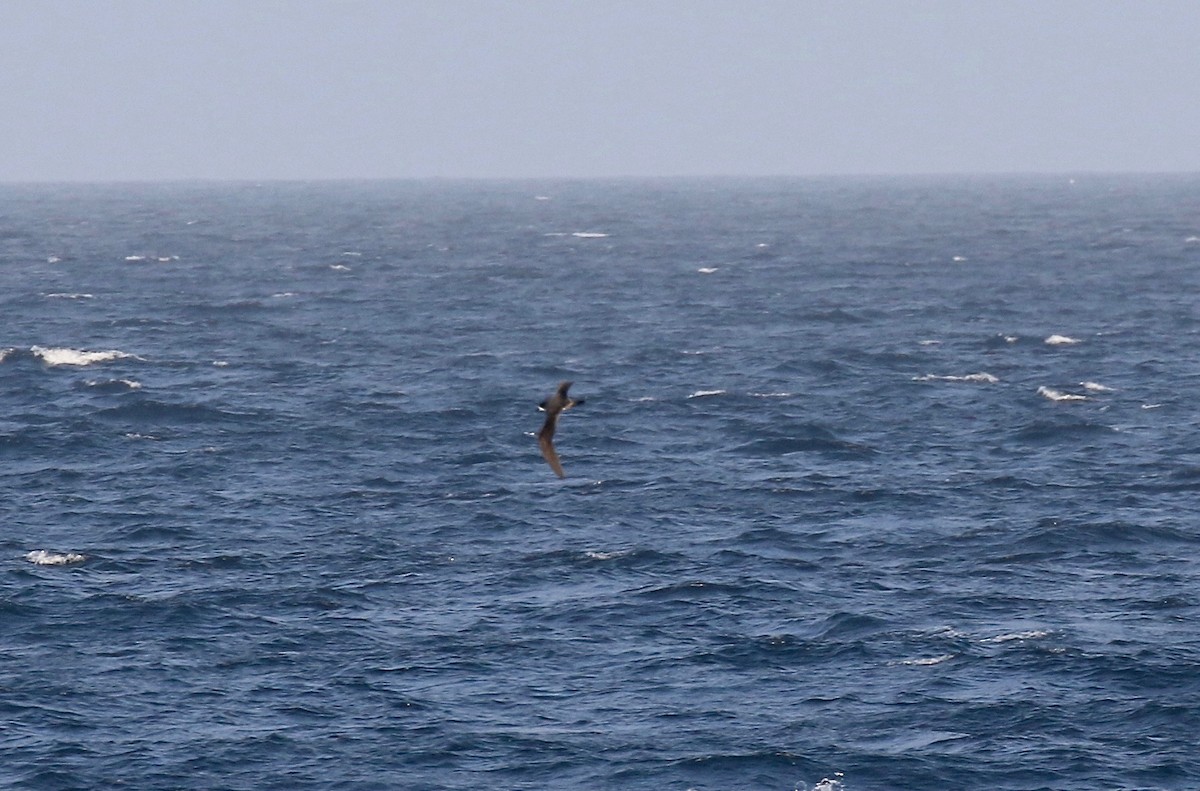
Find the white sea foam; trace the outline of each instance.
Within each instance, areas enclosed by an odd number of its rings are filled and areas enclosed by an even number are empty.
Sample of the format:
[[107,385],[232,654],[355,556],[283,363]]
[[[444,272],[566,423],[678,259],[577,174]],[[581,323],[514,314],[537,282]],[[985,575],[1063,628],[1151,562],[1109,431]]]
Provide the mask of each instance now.
[[922,346],[930,346],[941,345],[942,341],[933,339],[928,339],[917,342]]
[[229,366],[229,362],[222,360],[217,360],[212,362],[212,366],[222,368]]
[[570,235],[576,238],[604,238],[610,235],[606,233],[594,232],[575,232]]
[[16,350],[12,348],[4,348],[0,350],[0,362],[3,362],[9,355]]
[[124,260],[130,262],[142,261],[146,260],[146,256],[138,255],[129,255],[124,257]]
[[1200,243],[1200,236],[1190,236],[1185,239],[1185,243]]
[[697,272],[704,274],[709,274],[714,273],[718,271],[718,267],[702,267],[697,269]]
[[696,398],[713,396],[727,394],[725,390],[718,389],[716,390],[699,390],[689,395],[688,398]]
[[1140,408],[1147,410],[1153,409],[1157,409],[1162,407],[1162,403],[1150,403],[1146,404],[1142,404]]
[[1050,635],[1052,631],[1046,630],[1030,630],[1026,631],[1001,634],[993,637],[981,639],[981,643],[998,644],[1009,642],[1039,639]]
[[153,435],[147,435],[135,432],[123,434],[125,438],[131,440],[140,440],[157,441],[161,438]]
[[968,259],[964,256],[956,255],[951,259],[955,262],[966,262]]
[[788,392],[771,392],[767,393],[757,392],[753,392],[748,395],[753,397],[766,398],[782,398],[794,396],[794,393]]
[[82,562],[87,558],[82,554],[72,552],[62,553],[56,553],[45,550],[36,550],[30,552],[25,556],[26,560],[37,565],[52,566],[57,566],[73,564]]
[[64,292],[60,293],[48,293],[44,296],[49,299],[68,299],[72,300],[93,299],[95,295],[88,293],[69,293]]
[[33,346],[30,351],[36,356],[40,357],[48,366],[82,366],[124,358],[142,359],[134,355],[116,350],[102,351],[84,351],[67,348],[49,348],[38,346]]
[[1058,334],[1053,334],[1043,340],[1046,345],[1072,345],[1080,343],[1080,340],[1071,337]]
[[917,377],[914,377],[913,381],[925,382],[930,381],[962,382],[979,383],[996,383],[1000,381],[996,376],[986,372],[979,372],[977,373],[962,375],[940,375],[928,374]]
[[1089,400],[1087,396],[1077,394],[1067,393],[1047,387],[1042,386],[1038,388],[1037,393],[1048,399],[1059,402],[1080,401],[1084,401]]
[[332,264],[329,268],[334,271],[351,271],[351,268],[345,265],[341,264]]
[[119,385],[131,390],[137,390],[142,388],[143,386],[140,382],[128,379],[118,379],[116,380],[87,380],[86,385],[90,387],[107,387],[115,385]]
[[50,255],[52,256],[47,257],[46,262],[52,264],[57,263],[61,261],[61,257]]
[[954,654],[945,654],[933,657],[927,657],[903,660],[899,663],[908,666],[931,666],[940,664],[954,658]]
[[1113,392],[1114,388],[1092,381],[1086,381],[1079,383],[1083,388],[1091,392]]

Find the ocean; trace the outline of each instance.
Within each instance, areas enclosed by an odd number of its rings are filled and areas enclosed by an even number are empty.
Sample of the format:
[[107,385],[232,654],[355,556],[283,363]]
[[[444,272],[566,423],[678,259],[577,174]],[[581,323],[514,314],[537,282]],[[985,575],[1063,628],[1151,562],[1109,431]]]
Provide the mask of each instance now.
[[[0,198],[0,787],[18,789],[666,789],[788,791],[1200,788],[1200,355],[1200,177],[1078,175],[1019,177],[2,185]],[[565,379],[586,403],[561,415],[555,441],[567,477],[559,480],[538,451],[539,405]]]

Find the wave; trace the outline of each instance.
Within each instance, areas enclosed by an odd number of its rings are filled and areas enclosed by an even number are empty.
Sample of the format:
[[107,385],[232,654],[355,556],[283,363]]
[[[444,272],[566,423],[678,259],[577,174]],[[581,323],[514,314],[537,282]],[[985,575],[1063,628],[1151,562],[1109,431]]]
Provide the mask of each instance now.
[[688,399],[708,397],[727,394],[727,391],[722,389],[715,390],[698,390],[687,396]]
[[69,565],[80,563],[86,560],[86,556],[82,554],[73,552],[61,553],[56,553],[45,550],[35,550],[26,554],[25,559],[36,565],[53,566]]
[[143,385],[140,382],[128,379],[115,379],[113,380],[88,380],[84,383],[86,387],[95,389],[102,392],[124,392],[142,389]]
[[95,299],[94,295],[90,293],[77,293],[58,292],[54,293],[48,293],[43,296],[49,299],[61,299],[76,300]]
[[998,377],[986,372],[978,372],[978,373],[963,375],[941,375],[927,374],[918,377],[914,377],[912,381],[925,382],[935,381],[956,382],[987,383],[997,383],[1000,381]]
[[1114,388],[1092,381],[1085,381],[1080,383],[1080,386],[1091,392],[1113,392]]
[[577,238],[582,238],[586,239],[595,238],[605,238],[610,235],[606,233],[594,232],[573,232],[570,236]]
[[1053,632],[1046,630],[1028,630],[1026,631],[1001,634],[993,637],[980,639],[980,643],[999,644],[1008,642],[1033,640],[1042,638],[1051,635]]
[[40,358],[46,364],[52,366],[83,366],[120,359],[128,358],[142,360],[135,355],[117,350],[99,351],[85,351],[62,347],[50,347],[32,346],[30,352],[35,356]]
[[1081,343],[1081,340],[1058,334],[1053,334],[1043,340],[1046,345],[1073,345]]
[[1050,400],[1058,402],[1073,402],[1090,400],[1087,396],[1078,394],[1068,393],[1044,386],[1040,386],[1037,391],[1038,394]]

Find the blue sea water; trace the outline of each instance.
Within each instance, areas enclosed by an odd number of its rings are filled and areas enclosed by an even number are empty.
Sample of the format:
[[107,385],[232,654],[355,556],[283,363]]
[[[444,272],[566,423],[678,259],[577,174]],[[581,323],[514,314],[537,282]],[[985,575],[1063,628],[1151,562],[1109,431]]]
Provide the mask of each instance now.
[[[1200,357],[1200,177],[1009,178],[0,186],[0,786],[21,789],[885,789],[1192,789],[1200,787]],[[537,451],[538,405],[562,379],[587,403],[563,415],[555,441],[568,477],[559,481]]]

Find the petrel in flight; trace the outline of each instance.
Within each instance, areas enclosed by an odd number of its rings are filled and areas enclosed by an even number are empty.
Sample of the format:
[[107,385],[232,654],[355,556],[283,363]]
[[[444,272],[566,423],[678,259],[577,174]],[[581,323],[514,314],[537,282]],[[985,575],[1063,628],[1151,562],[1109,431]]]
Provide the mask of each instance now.
[[556,392],[539,405],[539,410],[546,412],[546,419],[537,436],[542,454],[559,478],[564,478],[565,474],[560,462],[552,441],[560,413],[577,405],[583,404],[585,399],[573,399],[568,396],[568,390],[573,382],[564,381],[559,384]]

